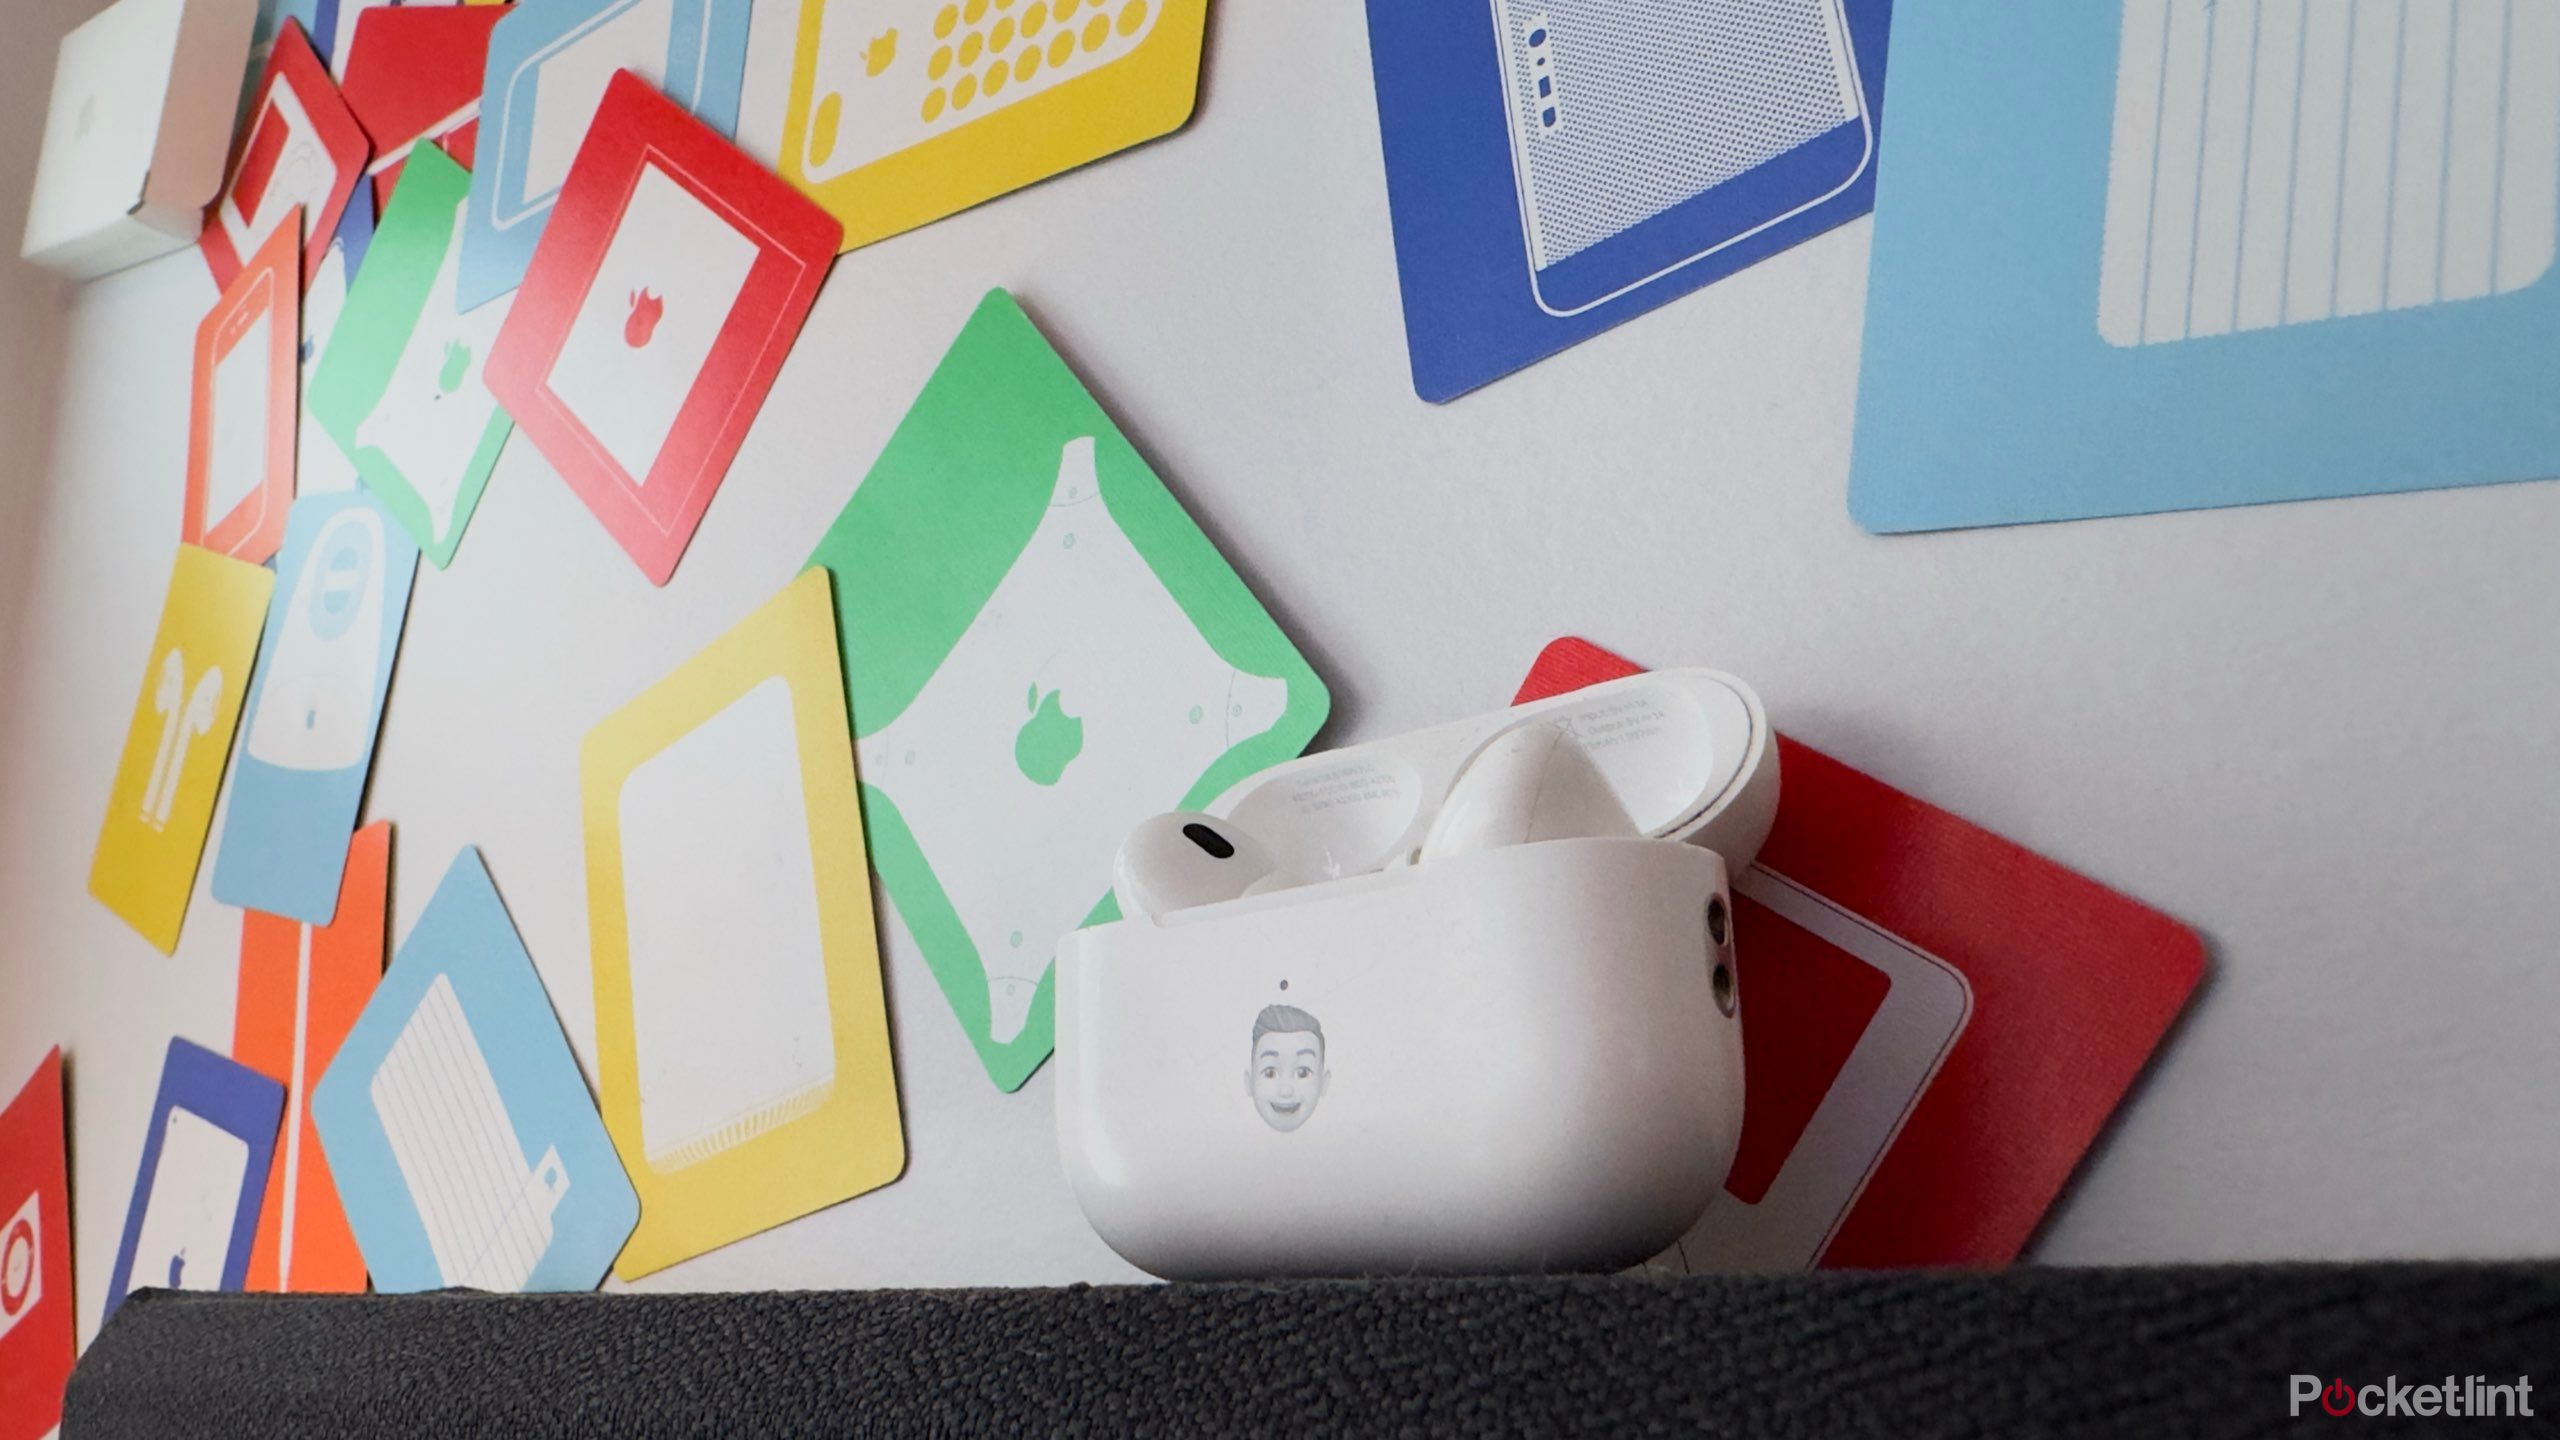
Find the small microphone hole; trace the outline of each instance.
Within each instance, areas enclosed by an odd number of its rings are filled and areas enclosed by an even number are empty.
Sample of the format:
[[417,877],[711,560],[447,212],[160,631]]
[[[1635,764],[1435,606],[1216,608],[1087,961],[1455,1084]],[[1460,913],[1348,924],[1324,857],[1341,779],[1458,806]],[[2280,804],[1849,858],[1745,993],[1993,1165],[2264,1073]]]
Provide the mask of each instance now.
[[1195,822],[1184,825],[1182,833],[1202,850],[1213,858],[1221,860],[1232,858],[1236,852],[1232,843],[1213,829],[1205,825]]

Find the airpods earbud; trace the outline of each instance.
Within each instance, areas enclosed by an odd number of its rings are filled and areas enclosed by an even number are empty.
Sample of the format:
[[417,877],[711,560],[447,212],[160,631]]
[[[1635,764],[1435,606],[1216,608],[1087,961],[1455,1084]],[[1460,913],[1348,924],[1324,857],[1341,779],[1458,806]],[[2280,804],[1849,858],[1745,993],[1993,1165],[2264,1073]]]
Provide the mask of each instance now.
[[1267,848],[1231,821],[1192,812],[1174,812],[1149,819],[1132,831],[1113,860],[1113,894],[1124,917],[1159,917],[1176,911],[1265,892],[1291,884]]
[[1419,858],[1424,862],[1536,841],[1578,837],[1634,837],[1641,833],[1586,750],[1562,725],[1536,722],[1499,735],[1460,772],[1423,841]]

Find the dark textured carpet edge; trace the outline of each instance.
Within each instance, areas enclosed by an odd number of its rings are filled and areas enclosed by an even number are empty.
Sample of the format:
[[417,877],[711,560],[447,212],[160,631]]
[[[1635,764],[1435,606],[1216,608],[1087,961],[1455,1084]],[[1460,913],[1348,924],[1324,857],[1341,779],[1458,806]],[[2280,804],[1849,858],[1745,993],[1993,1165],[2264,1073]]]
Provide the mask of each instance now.
[[[2304,1372],[2365,1382],[2534,1374],[2542,1417],[2560,1416],[2560,1264],[2254,1266],[1651,1279],[1601,1277],[702,1295],[263,1297],[141,1292],[96,1339],[71,1381],[63,1440],[181,1437],[962,1434],[1685,1434],[1769,1437],[2275,1434],[2315,1424],[2383,1434],[2429,1422],[2288,1417],[2288,1377]],[[2550,1420],[2462,1422],[2460,1434],[2560,1433]]]

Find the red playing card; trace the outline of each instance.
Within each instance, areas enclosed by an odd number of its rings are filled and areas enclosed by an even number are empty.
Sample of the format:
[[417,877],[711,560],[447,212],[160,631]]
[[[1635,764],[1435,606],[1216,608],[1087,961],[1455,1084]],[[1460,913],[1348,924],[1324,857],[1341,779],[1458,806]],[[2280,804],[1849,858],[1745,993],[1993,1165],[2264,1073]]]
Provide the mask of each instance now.
[[180,539],[253,563],[265,563],[280,546],[296,482],[301,276],[298,212],[289,209],[202,320],[195,335],[187,468],[184,483]]
[[811,307],[841,238],[840,222],[627,70],[610,81],[483,373],[490,391],[652,581],[666,584],[742,441]]
[[377,207],[386,206],[406,155],[419,140],[432,140],[465,169],[471,168],[490,32],[510,9],[499,5],[400,5],[371,8],[356,15],[341,86],[347,105],[371,140]]
[[277,35],[224,189],[208,210],[199,244],[218,286],[226,288],[298,206],[303,217],[297,242],[304,248],[299,288],[310,286],[346,204],[364,171],[369,143],[296,22],[287,21]]
[[[1752,869],[1736,877],[1747,1091],[1744,1135],[1727,1187],[1680,1250],[1694,1268],[2000,1265],[2014,1259],[2199,982],[2205,963],[2201,938],[2179,922],[1781,735],[1782,798],[1775,828]],[[1577,638],[1554,641],[1539,658],[1515,700],[1528,701],[1632,673],[1641,668]]]
[[0,1440],[32,1440],[51,1431],[59,1420],[64,1390],[75,1359],[71,1221],[68,1203],[66,1119],[61,1051],[51,1050],[0,1116]]

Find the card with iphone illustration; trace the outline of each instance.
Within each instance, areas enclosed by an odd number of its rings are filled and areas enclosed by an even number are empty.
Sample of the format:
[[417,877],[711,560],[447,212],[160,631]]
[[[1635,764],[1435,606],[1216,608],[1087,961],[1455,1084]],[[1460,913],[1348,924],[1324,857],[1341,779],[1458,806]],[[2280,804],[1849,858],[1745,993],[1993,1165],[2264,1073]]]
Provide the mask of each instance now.
[[[2179,922],[1781,735],[1782,792],[1776,825],[1755,864],[1734,879],[1745,1044],[1746,1114],[1739,1150],[1724,1188],[1689,1236],[1654,1264],[1689,1271],[2005,1264],[2015,1258],[2196,987],[2205,965],[2202,939]],[[1515,700],[1534,700],[1636,672],[1641,668],[1579,639],[1561,638],[1542,652]]]
[[200,323],[195,339],[188,456],[180,539],[252,563],[265,563],[279,548],[295,486],[299,404],[297,387],[301,328],[299,227],[290,215],[274,229]]
[[228,287],[247,261],[299,207],[302,256],[301,283],[307,285],[316,272],[325,244],[362,175],[371,148],[364,131],[353,117],[298,24],[286,23],[278,33],[222,190],[207,213],[199,244],[218,286]]
[[841,230],[835,219],[627,69],[613,75],[487,364],[489,389],[650,580],[665,585],[752,424],[827,274]]

